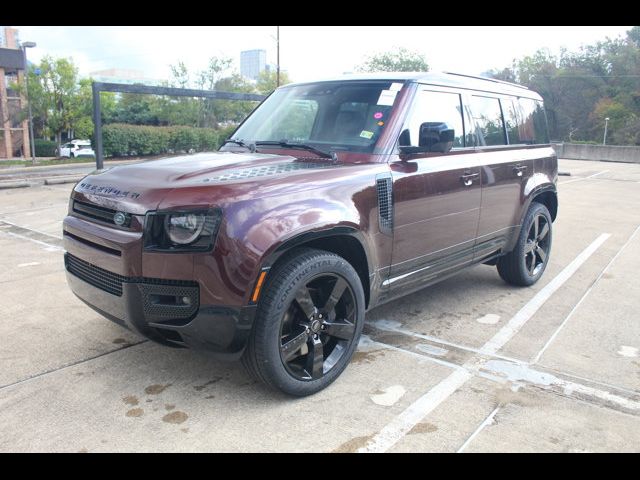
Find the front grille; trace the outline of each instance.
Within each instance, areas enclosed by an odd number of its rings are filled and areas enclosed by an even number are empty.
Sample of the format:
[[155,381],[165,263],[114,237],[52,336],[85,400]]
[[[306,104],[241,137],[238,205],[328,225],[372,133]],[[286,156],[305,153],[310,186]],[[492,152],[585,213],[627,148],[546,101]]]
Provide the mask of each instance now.
[[130,279],[127,277],[113,273],[96,266],[67,253],[65,256],[65,265],[67,270],[72,274],[90,284],[100,289],[117,296],[122,296],[122,284]]
[[[117,210],[112,209],[84,202],[75,200],[73,202],[73,212],[82,217],[86,217],[113,225],[116,225],[114,221],[114,215],[116,214]],[[125,222],[121,226],[128,227],[131,219],[131,214],[124,214]]]

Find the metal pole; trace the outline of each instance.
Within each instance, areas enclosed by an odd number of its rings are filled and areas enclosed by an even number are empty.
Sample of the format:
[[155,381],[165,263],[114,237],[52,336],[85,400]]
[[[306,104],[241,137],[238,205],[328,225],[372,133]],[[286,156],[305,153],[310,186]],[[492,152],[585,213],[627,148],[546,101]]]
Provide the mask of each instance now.
[[605,118],[605,125],[603,141],[603,146],[606,145],[607,131],[608,124],[609,118],[607,118],[609,117]]
[[100,90],[96,82],[92,82],[93,111],[94,135],[95,144],[96,162],[96,169],[100,170],[103,169],[103,148],[102,139],[101,116]]
[[276,87],[279,87],[280,83],[280,52],[279,31],[279,26],[277,26],[277,39],[276,37],[277,45],[277,83]]
[[30,142],[30,146],[32,163],[34,164],[36,163],[35,156],[35,147],[33,127],[32,110],[28,89],[28,67],[26,53],[26,47],[22,46],[24,62],[25,80],[25,94],[28,106],[28,125]]

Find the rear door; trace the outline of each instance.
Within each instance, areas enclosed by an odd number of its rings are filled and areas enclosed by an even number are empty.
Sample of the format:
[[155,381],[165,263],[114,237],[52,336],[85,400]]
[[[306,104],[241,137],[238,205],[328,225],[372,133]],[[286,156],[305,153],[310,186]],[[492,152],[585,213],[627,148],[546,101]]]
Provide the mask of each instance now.
[[451,150],[444,152],[424,151],[420,153],[401,154],[390,163],[393,179],[394,225],[394,240],[390,278],[386,281],[392,297],[418,288],[438,276],[470,263],[473,258],[473,250],[478,224],[481,195],[480,170],[476,163],[473,145],[465,136],[465,122],[460,94],[452,90],[421,86],[416,94],[413,108],[402,130],[399,143],[406,146],[421,147],[420,129],[423,124],[445,124],[455,132]]
[[475,261],[491,255],[505,246],[516,230],[525,197],[525,187],[534,172],[532,151],[520,142],[518,128],[521,122],[517,98],[479,93],[468,95],[469,106],[475,127],[482,172],[482,197],[478,237],[476,245]]

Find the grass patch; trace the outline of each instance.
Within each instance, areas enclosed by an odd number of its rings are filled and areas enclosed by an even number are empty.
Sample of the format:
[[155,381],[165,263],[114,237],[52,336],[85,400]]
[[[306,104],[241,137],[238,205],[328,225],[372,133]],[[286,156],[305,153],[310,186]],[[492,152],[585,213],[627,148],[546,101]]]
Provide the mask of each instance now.
[[95,162],[95,157],[83,156],[85,157],[69,158],[64,158],[40,160],[36,159],[35,165],[30,159],[26,160],[0,160],[0,168],[4,167],[15,166],[27,167],[38,166],[50,166],[81,163],[88,163]]

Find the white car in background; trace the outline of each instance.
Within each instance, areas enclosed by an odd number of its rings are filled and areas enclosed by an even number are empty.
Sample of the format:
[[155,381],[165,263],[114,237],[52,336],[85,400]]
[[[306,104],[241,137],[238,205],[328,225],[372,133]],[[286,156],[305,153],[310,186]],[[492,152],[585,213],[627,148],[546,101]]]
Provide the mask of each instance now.
[[91,140],[72,140],[72,141],[62,145],[58,149],[58,157],[65,157],[74,158],[84,156],[95,157],[95,153],[91,146]]

